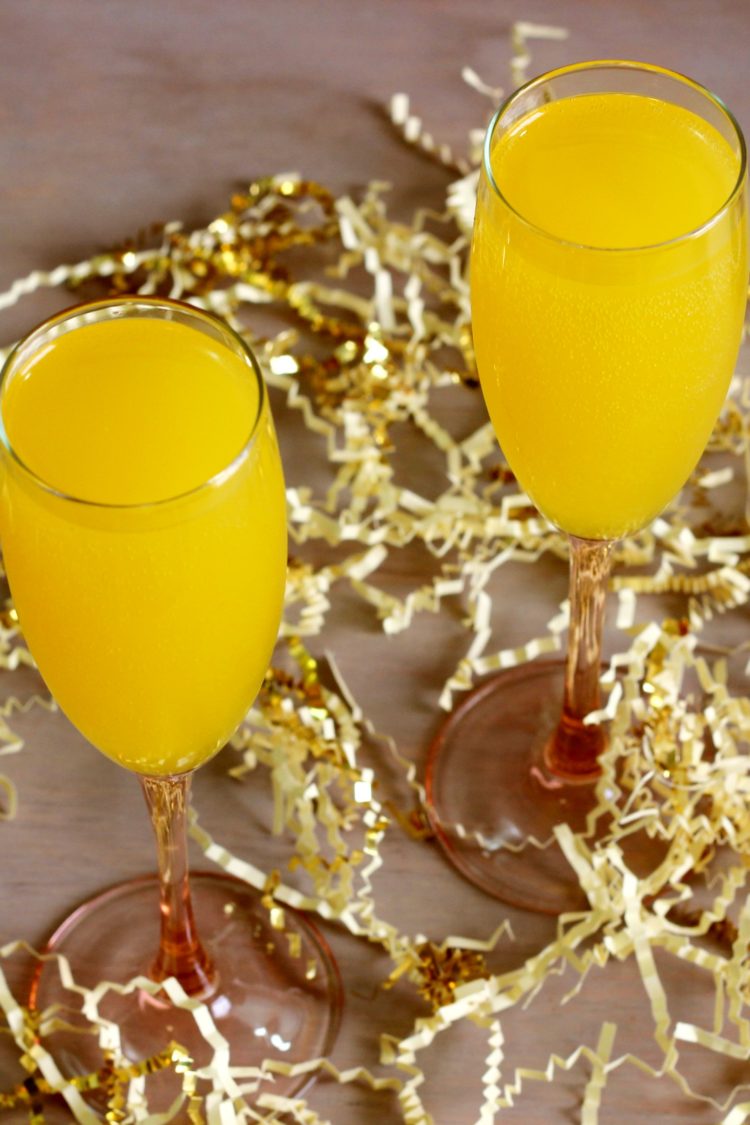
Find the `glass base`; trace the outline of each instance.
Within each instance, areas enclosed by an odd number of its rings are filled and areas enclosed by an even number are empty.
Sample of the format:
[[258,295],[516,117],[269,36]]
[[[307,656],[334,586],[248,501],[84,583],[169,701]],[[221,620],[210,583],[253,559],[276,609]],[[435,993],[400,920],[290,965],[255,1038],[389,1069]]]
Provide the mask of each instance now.
[[[229,1044],[229,1067],[257,1067],[266,1059],[290,1064],[327,1055],[336,1039],[343,1001],[339,972],[325,941],[307,918],[285,906],[282,929],[275,929],[257,891],[240,881],[218,873],[195,873],[190,882],[198,932],[217,972],[215,990],[205,1001],[218,1031]],[[115,886],[78,908],[52,935],[46,951],[63,954],[68,959],[76,983],[91,988],[103,980],[123,984],[137,975],[148,976],[158,947],[159,895],[156,877],[144,877]],[[99,1013],[119,1027],[123,1054],[134,1063],[156,1056],[173,1041],[187,1050],[196,1067],[210,1064],[214,1053],[199,1030],[191,1012],[175,1007],[162,993],[153,997],[141,989],[123,996],[109,992],[99,1006]],[[29,1005],[40,1012],[57,1003],[63,1009],[58,1014],[78,1030],[58,1030],[45,1037],[45,1045],[66,1078],[100,1072],[104,1061],[96,1033],[92,1034],[76,993],[62,986],[56,960],[41,962],[32,986]],[[183,1077],[171,1066],[147,1077],[146,1092],[150,1112],[165,1112],[181,1094]],[[270,1073],[244,1096],[250,1105],[266,1090],[285,1097],[297,1094],[313,1079]],[[91,1106],[104,1115],[112,1091],[98,1089],[84,1095]],[[252,1076],[236,1076],[237,1085],[247,1088],[254,1082]],[[198,1092],[211,1090],[210,1082],[198,1080]]]
[[433,828],[450,861],[473,883],[503,902],[538,912],[555,914],[587,908],[587,901],[575,874],[553,836],[554,826],[564,821],[579,834],[586,830],[586,815],[596,806],[595,781],[566,781],[551,775],[544,763],[544,749],[559,720],[562,706],[565,668],[563,662],[545,661],[519,667],[496,675],[474,690],[449,716],[430,747],[426,776],[427,810]]

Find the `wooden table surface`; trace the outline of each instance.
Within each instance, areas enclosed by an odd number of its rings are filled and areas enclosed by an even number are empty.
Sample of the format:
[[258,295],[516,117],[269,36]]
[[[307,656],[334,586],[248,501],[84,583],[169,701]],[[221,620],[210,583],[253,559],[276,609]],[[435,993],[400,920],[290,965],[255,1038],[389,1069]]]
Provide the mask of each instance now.
[[[0,293],[29,272],[88,257],[154,223],[178,218],[188,227],[204,224],[225,209],[231,192],[256,177],[291,170],[355,197],[374,179],[392,183],[388,206],[405,220],[424,204],[440,209],[454,174],[404,141],[386,113],[390,95],[403,91],[435,137],[464,153],[469,131],[485,124],[490,103],[461,79],[466,66],[490,84],[509,88],[513,21],[551,23],[569,30],[567,41],[530,40],[529,75],[576,59],[620,57],[655,61],[691,75],[718,92],[750,130],[750,7],[747,0],[522,0],[369,0],[218,0],[212,5],[196,0],[3,0],[0,11]],[[153,845],[135,780],[91,749],[60,715],[35,708],[10,720],[25,746],[0,764],[18,790],[18,815],[0,823],[0,945],[22,937],[37,947],[71,907],[109,884],[153,868]],[[324,638],[309,640],[317,656],[326,644],[367,716],[421,772],[428,743],[440,720],[438,690],[468,642],[454,612],[424,617],[418,627],[390,639],[381,632],[374,613],[352,595],[338,591]],[[458,877],[434,842],[391,833],[374,889],[380,914],[406,935],[487,937],[507,918],[515,937],[499,941],[493,969],[516,968],[555,937],[555,920],[504,907]],[[579,1043],[595,1048],[604,1020],[619,1024],[615,1055],[632,1052],[657,1067],[661,1057],[640,976],[632,960],[590,974],[580,995],[565,1006],[560,1001],[577,976],[571,969],[551,980],[527,1008],[512,1009],[503,1019],[506,1081],[517,1066],[544,1070],[552,1053],[565,1060]],[[340,1069],[361,1064],[382,1075],[394,1073],[379,1063],[380,1035],[406,1036],[428,1009],[409,983],[384,991],[389,959],[335,924],[322,924],[344,976],[345,1018],[332,1058]],[[461,1022],[424,1053],[424,1103],[437,1125],[469,1125],[479,1119],[487,1033]],[[288,842],[270,837],[262,802],[227,778],[227,750],[194,779],[200,821],[227,846],[266,869],[284,863]],[[625,1064],[609,1077],[598,1121],[618,1125],[643,1117],[661,1125],[719,1123],[725,1114],[708,1102],[691,1099],[670,1079],[656,1080]],[[549,559],[501,581],[497,621],[505,647],[540,633],[567,592],[565,563]],[[577,1121],[591,1066],[583,1056],[549,1083],[527,1081],[516,1106],[497,1115],[525,1125]],[[335,1125],[372,1125],[404,1119],[394,1094],[323,1080],[310,1090],[310,1106]],[[683,1060],[700,1092],[719,1099],[750,1075],[747,1065],[685,1048]],[[0,314],[2,346],[71,298],[58,290],[23,299]],[[304,483],[310,470],[299,428],[280,406],[276,415],[288,483]],[[420,566],[416,555],[396,552],[380,577],[397,596],[413,588]],[[0,1092],[19,1079],[15,1048],[0,1037]],[[0,673],[1,696],[34,692],[35,672]],[[403,802],[404,792],[392,763],[380,761],[382,793]],[[465,391],[460,403],[467,432],[483,418],[480,398]],[[685,984],[679,1016],[699,1018],[701,995]],[[15,958],[4,967],[20,997],[28,966]],[[0,1123],[26,1119],[17,1109],[0,1115]]]

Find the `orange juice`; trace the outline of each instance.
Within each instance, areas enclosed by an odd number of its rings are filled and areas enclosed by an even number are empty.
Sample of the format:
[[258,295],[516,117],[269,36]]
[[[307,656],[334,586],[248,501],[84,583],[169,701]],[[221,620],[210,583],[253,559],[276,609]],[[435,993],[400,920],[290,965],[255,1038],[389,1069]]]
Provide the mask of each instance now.
[[599,92],[549,102],[519,118],[496,138],[489,157],[495,186],[483,175],[477,204],[471,266],[473,332],[482,389],[500,445],[519,482],[540,510],[563,530],[586,539],[616,538],[646,525],[682,487],[700,457],[723,402],[736,360],[748,284],[743,207],[721,211],[737,184],[741,160],[717,130],[694,113],[675,104],[637,94]]
[[285,500],[282,472],[269,409],[246,356],[190,325],[173,321],[126,316],[84,325],[50,340],[5,380],[1,414],[9,444],[26,470],[4,448],[0,527],[6,569],[24,635],[52,694],[68,717],[95,746],[124,766],[142,773],[166,775],[190,771],[215,753],[238,726],[256,694],[272,653],[282,607],[286,562]]

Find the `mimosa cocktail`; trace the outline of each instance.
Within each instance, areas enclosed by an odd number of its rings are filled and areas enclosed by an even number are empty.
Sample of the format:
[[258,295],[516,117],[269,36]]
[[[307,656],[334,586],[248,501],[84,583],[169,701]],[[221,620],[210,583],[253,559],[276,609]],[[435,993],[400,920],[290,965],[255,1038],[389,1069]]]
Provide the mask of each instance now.
[[454,712],[432,746],[427,773],[428,806],[436,832],[457,866],[487,891],[516,904],[553,913],[585,905],[585,898],[553,836],[562,822],[581,832],[592,809],[607,730],[584,719],[598,708],[604,596],[613,539],[645,527],[681,488],[701,455],[727,391],[739,347],[747,284],[744,141],[734,119],[715,97],[690,80],[645,63],[603,62],[570,66],[533,80],[501,106],[488,131],[479,185],[471,260],[471,297],[474,342],[483,394],[503,452],[524,491],[548,519],[568,534],[571,558],[569,639],[566,667],[544,661],[486,681]]
[[746,298],[745,238],[737,221],[720,221],[709,231],[683,242],[679,236],[700,229],[718,213],[737,183],[741,159],[715,127],[687,108],[644,95],[612,92],[553,100],[520,116],[490,148],[489,160],[502,200],[484,188],[476,219],[471,279],[473,333],[483,394],[500,444],[521,485],[547,517],[570,534],[589,539],[616,538],[646,525],[681,488],[705,447],[733,372]]
[[[163,982],[173,977],[192,1000],[206,1004],[229,1048],[232,1066],[258,1066],[265,1058],[294,1062],[327,1052],[337,1028],[341,992],[337,971],[323,940],[307,919],[287,909],[282,931],[274,926],[256,891],[236,879],[207,873],[187,878],[187,808],[191,771],[217,752],[245,717],[271,659],[282,610],[286,563],[285,489],[265,385],[254,357],[242,339],[216,318],[186,305],[157,299],[131,298],[76,307],[40,326],[14,350],[3,369],[0,391],[0,524],[5,566],[22,630],[52,694],[77,728],[105,754],[139,774],[156,837],[160,877],[120,884],[80,907],[52,935],[48,950],[65,955],[80,986],[150,976],[153,988],[111,992],[98,1012],[118,1026],[125,1059],[147,1060],[177,1040],[199,1066],[213,1054],[189,1011],[175,1007]],[[67,1072],[94,1072],[104,1064],[95,1037],[62,1031],[48,1045]],[[62,1006],[78,1023],[80,998],[61,982],[53,961],[45,961],[34,978],[31,1007]],[[163,1070],[150,1082],[153,1112],[179,1103],[182,1080],[173,1070]],[[293,1092],[308,1079],[276,1076],[275,1091]]]
[[[226,742],[249,709],[268,666],[281,613],[286,563],[286,527],[283,477],[269,412],[262,411],[257,384],[248,380],[246,361],[184,323],[117,317],[64,334],[22,366],[4,391],[3,419],[9,442],[27,469],[59,491],[82,499],[71,519],[65,502],[51,492],[33,487],[11,466],[6,475],[1,516],[4,558],[23,632],[52,694],[70,719],[96,747],[130,769],[149,774],[179,774],[200,765]],[[204,491],[199,488],[237,458],[260,417],[253,448],[229,478]],[[165,511],[163,501],[181,497]]]

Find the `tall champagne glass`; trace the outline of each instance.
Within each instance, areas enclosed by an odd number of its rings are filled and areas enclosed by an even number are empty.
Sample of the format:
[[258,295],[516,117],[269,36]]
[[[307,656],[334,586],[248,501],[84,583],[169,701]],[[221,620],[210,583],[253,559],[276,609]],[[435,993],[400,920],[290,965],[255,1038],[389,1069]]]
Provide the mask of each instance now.
[[[139,776],[156,836],[159,875],[123,883],[81,906],[53,934],[48,949],[66,955],[78,984],[175,977],[190,998],[204,1002],[230,1048],[231,1065],[252,1066],[267,1058],[293,1062],[326,1053],[335,1037],[340,1006],[339,977],[324,941],[310,922],[288,910],[279,929],[248,885],[219,873],[188,878],[186,820],[191,773],[218,752],[244,718],[268,667],[282,611],[286,563],[285,493],[281,465],[264,381],[254,357],[241,338],[213,316],[177,302],[131,297],[74,307],[44,323],[19,344],[5,364],[0,385],[0,531],[7,575],[25,639],[52,694],[74,725],[102,752]],[[145,1060],[175,1041],[188,1049],[197,1066],[211,1057],[191,1014],[174,1006],[163,991],[138,990],[108,999],[101,1013],[118,1024],[126,1057]],[[70,1075],[95,1070],[103,1063],[91,1035],[52,1036],[50,1047]],[[74,1004],[51,959],[36,976],[31,1002],[38,1008]],[[277,1078],[273,1090],[289,1093],[300,1081]],[[102,794],[102,835],[106,847],[106,794]],[[163,1072],[164,1098],[176,1095]]]
[[474,342],[483,394],[500,446],[519,483],[539,510],[568,536],[570,548],[570,625],[566,665],[542,661],[487,680],[454,711],[431,747],[427,780],[430,817],[448,854],[465,875],[502,900],[553,914],[586,902],[553,834],[562,821],[581,831],[592,806],[607,729],[583,720],[599,707],[600,654],[605,592],[613,541],[646,526],[679,491],[698,461],[721,408],[736,360],[746,299],[745,146],[738,124],[717,97],[687,78],[652,65],[605,61],[568,66],[534,79],[511,96],[494,116],[485,141],[471,253],[471,296]]

